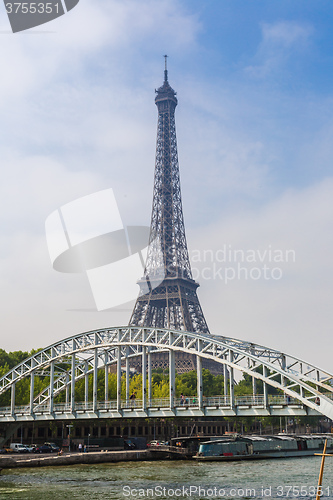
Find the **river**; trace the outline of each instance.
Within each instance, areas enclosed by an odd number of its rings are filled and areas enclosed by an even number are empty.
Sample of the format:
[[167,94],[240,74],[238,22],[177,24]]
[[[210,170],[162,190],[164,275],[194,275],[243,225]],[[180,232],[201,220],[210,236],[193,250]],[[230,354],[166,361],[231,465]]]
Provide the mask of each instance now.
[[[237,462],[221,463],[217,462],[199,463],[192,461],[174,461],[130,462],[107,464],[3,470],[0,477],[0,499],[13,500],[105,500],[109,499],[122,500],[138,498],[149,498],[155,500],[161,500],[175,498],[193,498],[197,500],[206,498],[221,499],[259,499],[266,498],[276,500],[283,498],[315,499],[314,489],[317,484],[321,457],[305,457],[301,458],[278,459],[249,462]],[[333,498],[333,457],[327,457],[325,466],[322,498]]]

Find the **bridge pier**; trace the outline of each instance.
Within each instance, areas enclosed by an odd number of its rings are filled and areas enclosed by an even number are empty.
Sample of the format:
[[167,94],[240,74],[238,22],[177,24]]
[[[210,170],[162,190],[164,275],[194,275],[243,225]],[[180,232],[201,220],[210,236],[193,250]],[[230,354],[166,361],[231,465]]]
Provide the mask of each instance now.
[[[30,399],[29,404],[30,410],[30,414],[33,415],[34,394],[34,384],[35,370],[32,370],[30,377]],[[36,361],[32,360],[31,367],[35,366],[35,362]]]
[[70,377],[68,372],[67,371],[65,378],[66,379],[65,386],[65,396],[66,406],[70,405],[69,404],[69,389]]
[[95,349],[94,354],[93,377],[93,412],[96,413],[97,409],[97,394],[98,386],[97,388],[98,380],[98,351],[99,350]]
[[[256,396],[257,392],[257,380],[253,375],[252,378],[252,393],[254,397]],[[256,366],[254,360],[248,359],[248,368],[250,369]]]
[[117,412],[121,413],[121,348],[119,345],[117,348],[117,401],[116,405],[117,409]]
[[74,338],[72,348],[74,352],[73,353],[71,357],[71,392],[70,399],[71,397],[70,404],[71,412],[73,413],[74,412],[75,404],[75,360],[76,342]]
[[[198,355],[197,355],[196,359],[197,363],[197,390],[198,406],[199,410],[203,410],[203,390],[202,369],[202,357]],[[201,352],[202,348],[202,341],[198,339],[198,351]]]
[[[169,389],[170,405],[170,409],[173,410],[175,406],[175,353],[171,348],[169,351]],[[169,335],[169,340],[170,346],[173,342],[174,337],[172,332],[170,332]]]
[[86,360],[84,363],[84,385],[85,383],[84,398],[85,407],[86,409],[88,405],[89,395],[89,377],[88,373],[89,369],[88,363]]
[[146,346],[142,346],[142,408],[145,412],[147,406],[146,402],[147,390],[147,379],[146,375],[147,365],[147,355]]
[[104,389],[105,395],[105,401],[108,402],[109,398],[109,375],[108,370],[109,366],[108,365],[109,357],[108,352],[105,352],[104,357],[104,362],[105,366],[104,370],[105,384],[105,391]]
[[50,411],[51,415],[53,413],[54,405],[54,361],[51,361],[50,368]]
[[[234,371],[233,367],[230,366],[229,369],[229,373],[230,381],[229,379],[230,395],[230,407],[233,411],[234,409],[235,404],[234,397]],[[232,350],[229,350],[229,362],[232,363],[233,363],[234,358],[234,354]]]
[[126,394],[125,396],[126,400],[126,404],[128,407],[130,394],[129,395],[130,389],[130,367],[129,350],[129,346],[126,346],[126,352],[125,371],[126,382],[125,380],[126,388]]
[[[268,407],[268,393],[267,386],[266,382],[263,382],[264,401],[264,408],[267,409]],[[267,368],[265,365],[263,368],[263,374],[265,378],[269,375],[268,374]]]
[[[228,369],[227,365],[224,362],[223,367],[224,385],[224,397],[225,403],[227,402],[228,394],[228,380],[229,376]],[[226,354],[225,359],[227,359],[227,355]]]
[[15,415],[15,395],[16,383],[13,383],[11,387],[11,416],[14,417]]
[[151,351],[149,347],[148,349],[147,355],[148,369],[148,404],[149,408],[151,406],[152,398],[152,362]]

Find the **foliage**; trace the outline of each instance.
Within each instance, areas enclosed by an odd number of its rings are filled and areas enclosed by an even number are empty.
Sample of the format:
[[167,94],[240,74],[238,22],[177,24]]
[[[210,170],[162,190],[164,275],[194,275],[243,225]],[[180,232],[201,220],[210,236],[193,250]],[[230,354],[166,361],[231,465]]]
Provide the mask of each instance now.
[[[0,377],[4,376],[7,372],[19,364],[27,358],[37,353],[39,350],[34,349],[29,352],[25,351],[15,351],[7,353],[4,349],[0,349]],[[28,404],[30,399],[30,378],[25,378],[17,383],[15,389],[15,396],[16,404],[21,405]],[[48,385],[49,377],[35,377],[35,395],[37,395],[42,389]],[[8,391],[0,396],[0,406],[10,406],[11,395],[10,391]]]
[[[189,397],[197,395],[197,372],[194,370],[183,374],[176,374],[175,383],[176,397],[180,397],[181,393]],[[152,398],[167,398],[169,394],[169,370],[160,368],[152,371]],[[202,370],[203,383],[203,393],[205,397],[220,395],[224,394],[224,375],[213,376],[206,368]],[[0,377],[6,374],[5,373],[28,357],[36,353],[36,349],[30,352],[17,351],[8,353],[0,348]],[[24,405],[29,403],[30,395],[30,380],[28,376],[16,384],[15,397],[15,405]],[[235,395],[242,395],[253,394],[252,377],[247,374],[243,374],[243,378],[235,385]],[[142,399],[142,374],[132,374],[130,378],[129,393],[136,392],[136,399]],[[116,373],[107,373],[108,381],[108,400],[115,400],[117,396],[117,378]],[[105,369],[99,369],[97,376],[97,398],[101,401],[105,399]],[[49,383],[49,376],[36,375],[34,381],[34,395],[37,396]],[[75,383],[75,400],[79,402],[85,400],[85,381],[82,377]],[[0,396],[0,406],[9,406],[11,395],[9,391]],[[93,374],[88,375],[88,400],[92,401],[93,385]],[[121,395],[124,400],[126,396],[126,385],[124,374],[121,381]],[[65,390],[56,397],[55,402],[64,402],[66,398]],[[258,395],[263,392],[263,383],[258,379],[256,383]],[[268,385],[268,392],[273,395],[281,392]],[[70,369],[70,358],[61,365],[63,369]],[[257,369],[262,373],[262,366]],[[148,388],[148,379],[145,384]]]

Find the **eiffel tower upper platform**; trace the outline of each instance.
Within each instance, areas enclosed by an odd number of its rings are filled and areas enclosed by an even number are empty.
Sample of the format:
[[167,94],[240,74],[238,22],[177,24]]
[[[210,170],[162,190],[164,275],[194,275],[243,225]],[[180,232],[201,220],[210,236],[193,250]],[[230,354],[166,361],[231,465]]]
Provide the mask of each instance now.
[[[186,239],[182,205],[175,121],[175,109],[178,103],[176,93],[168,82],[168,69],[165,61],[164,81],[162,86],[157,89],[155,101],[158,111],[157,139],[153,201],[148,252],[144,275],[139,281],[140,293],[135,305],[129,324],[133,326],[147,326],[187,331],[197,333],[209,333],[209,329],[199,302],[196,291],[199,284],[193,280]],[[195,360],[183,354],[183,359],[176,359],[177,371],[187,371],[195,368]],[[161,352],[156,360],[155,366],[166,367],[167,359]]]

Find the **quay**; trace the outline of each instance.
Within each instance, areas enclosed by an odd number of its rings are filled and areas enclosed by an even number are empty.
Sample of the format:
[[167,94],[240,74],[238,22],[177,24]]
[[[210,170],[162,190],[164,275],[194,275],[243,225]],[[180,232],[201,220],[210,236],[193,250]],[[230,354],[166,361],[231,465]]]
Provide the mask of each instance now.
[[22,468],[37,467],[75,465],[82,464],[94,464],[114,462],[133,461],[145,461],[156,460],[157,457],[151,451],[146,449],[147,450],[132,450],[110,451],[100,451],[85,453],[81,453],[77,452],[73,453],[65,453],[61,455],[49,455],[29,457],[18,455],[20,456],[0,457],[0,471],[3,469]]

